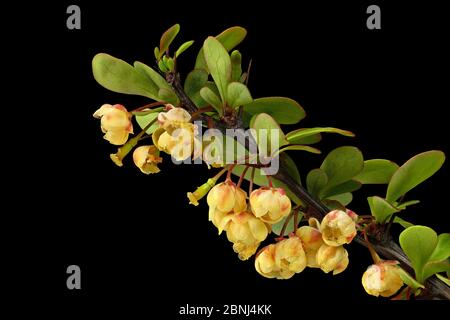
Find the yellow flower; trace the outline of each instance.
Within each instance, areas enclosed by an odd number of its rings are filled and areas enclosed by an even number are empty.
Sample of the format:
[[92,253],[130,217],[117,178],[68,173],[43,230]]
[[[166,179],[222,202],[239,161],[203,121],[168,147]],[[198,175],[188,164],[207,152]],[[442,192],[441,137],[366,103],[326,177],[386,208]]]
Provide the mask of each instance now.
[[320,227],[322,234],[323,239],[326,244],[330,246],[338,246],[350,243],[356,235],[356,227],[354,217],[343,211],[339,210],[333,210],[326,215],[323,219]]
[[240,213],[229,214],[224,217],[220,223],[219,228],[219,234],[222,230],[226,230],[228,240],[233,243],[233,248],[241,260],[246,260],[252,256],[256,251],[260,243],[265,240],[271,229],[263,222],[252,214],[244,211]]
[[251,209],[255,216],[259,218],[265,222],[270,224],[274,224],[278,222],[289,214],[291,210],[291,202],[287,196],[282,188],[270,188],[262,187],[258,189],[253,191],[250,196],[250,201]]
[[174,130],[181,127],[190,121],[191,116],[185,109],[177,107],[177,109],[170,104],[166,104],[165,106],[168,111],[166,112],[160,112],[158,115],[158,122],[162,128],[170,133]]
[[141,146],[135,149],[133,153],[133,160],[135,164],[143,173],[148,174],[153,173],[157,173],[161,170],[157,166],[157,164],[162,162],[162,158],[159,155],[159,150],[153,145],[146,146]]
[[128,112],[125,107],[119,104],[113,105],[108,104],[104,104],[92,115],[95,117],[101,119],[101,129],[104,134],[105,132],[104,139],[108,140],[112,144],[117,145],[121,145],[125,144],[128,139],[129,133],[133,133],[133,128],[131,120],[131,116]]
[[158,149],[171,155],[176,161],[182,161],[192,156],[194,158],[201,156],[201,141],[195,137],[196,129],[195,125],[191,123],[184,123],[179,126],[181,127],[175,129],[170,132],[162,128],[159,128],[153,133],[152,138],[154,143]]
[[305,252],[307,261],[307,267],[313,267],[318,268],[319,266],[316,258],[318,249],[323,245],[322,235],[319,230],[313,227],[309,226],[303,226],[296,230],[296,235],[300,238],[303,244],[303,248]]
[[403,282],[400,276],[399,270],[396,261],[382,261],[382,262],[369,266],[362,276],[362,283],[365,290],[368,294],[378,297],[380,295],[383,297],[389,297],[393,295],[403,286]]
[[306,266],[306,259],[301,240],[296,236],[292,236],[288,239],[285,239],[275,244],[272,244],[262,249],[257,255],[255,261],[255,268],[259,274],[267,278],[288,279],[292,277],[296,273],[302,272]]
[[322,270],[326,273],[333,271],[333,276],[342,272],[347,268],[349,261],[348,256],[348,252],[341,246],[335,247],[337,246],[330,246],[324,243],[317,252],[316,260],[317,258],[317,263]]

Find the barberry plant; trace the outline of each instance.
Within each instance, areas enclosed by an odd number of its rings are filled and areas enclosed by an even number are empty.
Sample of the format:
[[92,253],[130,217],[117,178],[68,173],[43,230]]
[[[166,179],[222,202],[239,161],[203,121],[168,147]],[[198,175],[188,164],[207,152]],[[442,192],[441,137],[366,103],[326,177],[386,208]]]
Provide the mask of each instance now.
[[[320,166],[308,172],[305,180],[301,182],[299,170],[287,151],[299,151],[321,154],[320,149],[310,146],[319,142],[325,132],[354,137],[351,131],[330,127],[300,128],[285,134],[280,126],[298,124],[305,116],[305,111],[295,100],[283,97],[253,97],[248,87],[251,61],[244,72],[241,53],[234,49],[248,34],[243,27],[232,27],[215,36],[207,37],[198,53],[193,70],[182,81],[177,67],[183,61],[181,56],[195,41],[184,42],[175,50],[171,49],[181,27],[177,24],[164,32],[155,50],[153,67],[137,61],[133,65],[104,53],[97,54],[92,61],[93,75],[99,84],[114,92],[144,96],[149,99],[149,104],[130,110],[119,104],[104,104],[93,115],[101,120],[101,128],[107,141],[120,147],[110,156],[115,165],[122,166],[124,158],[132,152],[133,162],[143,174],[160,173],[158,166],[168,154],[174,163],[202,163],[219,171],[194,191],[188,192],[186,204],[197,206],[205,196],[209,210],[208,217],[219,233],[225,233],[240,260],[254,258],[255,270],[265,278],[288,279],[307,268],[320,268],[323,272],[337,275],[345,271],[351,260],[345,246],[355,242],[367,247],[374,262],[362,276],[363,289],[370,295],[401,299],[437,297],[450,300],[450,233],[438,234],[429,227],[412,224],[403,219],[403,212],[420,201],[407,199],[407,193],[439,170],[445,159],[444,153],[436,150],[420,153],[400,166],[386,159],[364,159],[360,149],[350,146],[338,147],[327,154]],[[387,184],[386,194],[367,197],[369,214],[359,215],[348,208],[353,198],[353,192],[368,184]],[[390,232],[391,224],[400,224],[404,229],[397,245]],[[142,130],[131,138],[136,124]],[[262,241],[270,242],[261,248]]]

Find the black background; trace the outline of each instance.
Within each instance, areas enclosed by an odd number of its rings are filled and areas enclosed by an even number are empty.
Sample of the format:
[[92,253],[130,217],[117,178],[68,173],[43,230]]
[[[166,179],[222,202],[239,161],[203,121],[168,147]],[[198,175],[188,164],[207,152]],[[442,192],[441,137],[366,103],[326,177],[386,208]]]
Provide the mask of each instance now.
[[[206,36],[215,35],[230,26],[241,25],[248,30],[248,37],[239,47],[246,65],[251,57],[253,64],[249,85],[253,97],[280,95],[295,98],[305,109],[308,116],[299,125],[303,127],[333,126],[353,131],[358,136],[354,139],[329,135],[318,145],[324,155],[293,154],[303,178],[309,170],[319,166],[325,154],[340,145],[353,145],[362,149],[365,159],[388,158],[400,164],[419,152],[438,148],[448,154],[448,119],[445,115],[448,102],[449,49],[445,42],[449,35],[444,10],[437,5],[375,2],[382,9],[382,30],[366,29],[366,7],[373,3],[338,1],[288,4],[280,1],[268,4],[231,1],[225,3],[192,1],[182,3],[148,1],[144,3],[130,1],[119,3],[77,1],[50,5],[31,11],[33,30],[29,30],[30,41],[24,41],[26,49],[20,51],[34,72],[33,83],[36,92],[23,107],[39,125],[38,140],[31,137],[28,149],[35,157],[22,192],[26,197],[16,203],[27,243],[17,255],[26,259],[18,288],[21,294],[31,293],[42,296],[72,312],[91,306],[103,312],[124,308],[149,315],[161,312],[174,319],[179,307],[188,303],[197,305],[248,304],[274,304],[273,317],[298,314],[301,305],[322,309],[323,303],[337,303],[353,308],[356,304],[382,301],[364,293],[360,279],[365,269],[371,263],[369,253],[356,245],[347,246],[350,256],[350,265],[344,273],[334,277],[311,268],[287,281],[268,280],[255,273],[252,260],[240,262],[223,234],[220,238],[207,218],[207,207],[205,203],[196,208],[189,206],[185,194],[204,182],[213,173],[204,166],[174,166],[166,156],[160,175],[145,176],[127,159],[123,168],[115,167],[108,156],[117,149],[103,140],[98,121],[91,114],[103,103],[120,103],[131,109],[148,103],[147,98],[115,94],[98,85],[92,77],[91,60],[96,53],[105,52],[130,62],[138,60],[153,66],[153,48],[158,44],[161,33],[176,22],[182,25],[176,44],[192,39],[196,40],[195,46],[180,58],[179,64],[184,76],[192,67],[199,47]],[[449,171],[447,162],[437,175],[408,194],[408,198],[423,201],[402,214],[407,221],[431,226],[439,233],[448,231],[447,186]],[[383,195],[386,187],[366,187],[354,194],[356,198],[350,207],[360,214],[369,214],[365,198],[370,195]],[[82,290],[69,291],[66,287],[66,267],[72,264],[80,265],[82,272]],[[66,9],[69,4],[81,5],[82,30],[66,30]],[[34,37],[38,45],[30,45]]]

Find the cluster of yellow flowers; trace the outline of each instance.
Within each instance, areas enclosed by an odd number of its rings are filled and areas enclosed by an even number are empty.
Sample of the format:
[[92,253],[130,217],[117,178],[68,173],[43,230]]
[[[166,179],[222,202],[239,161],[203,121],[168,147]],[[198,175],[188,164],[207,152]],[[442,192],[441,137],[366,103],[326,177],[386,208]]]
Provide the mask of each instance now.
[[[162,158],[158,156],[160,151],[170,154],[173,158],[179,161],[185,160],[192,155],[195,159],[200,154],[194,154],[194,150],[200,150],[200,148],[195,148],[200,142],[195,136],[197,128],[194,124],[190,122],[191,118],[190,114],[182,108],[176,108],[172,105],[166,103],[165,108],[168,112],[160,112],[157,119],[159,126],[152,135],[154,145],[146,145],[136,148],[133,153],[133,160],[136,166],[145,174],[156,173],[160,171],[157,165],[162,162]],[[114,105],[104,104],[95,112],[93,116],[101,119],[101,128],[104,134],[104,138],[114,145],[124,145],[128,140],[129,134],[134,132],[131,120],[132,115],[125,107],[119,104]],[[123,154],[119,155],[120,148],[118,154],[112,154],[111,158],[117,165],[122,166],[122,160]],[[138,142],[134,140],[131,149]]]
[[328,213],[319,225],[318,219],[313,218],[309,219],[309,226],[303,226],[299,228],[287,238],[275,244],[271,244],[258,252],[255,262],[255,268],[263,276],[268,278],[287,279],[291,278],[294,274],[302,272],[306,267],[319,268],[326,273],[333,271],[334,275],[338,274],[345,270],[349,263],[348,254],[342,245],[350,243],[356,234],[356,228],[355,223],[357,216],[353,211],[347,210],[347,212],[335,210]]
[[213,187],[208,194],[207,201],[209,208],[209,219],[218,229],[220,234],[225,231],[229,241],[233,243],[233,248],[241,260],[247,260],[255,253],[260,243],[265,240],[268,235],[271,231],[271,225],[278,222],[289,214],[291,210],[291,203],[283,189],[262,187],[252,192],[250,196],[249,206],[247,203],[247,193],[239,187],[234,184],[231,180],[227,179],[226,181]]

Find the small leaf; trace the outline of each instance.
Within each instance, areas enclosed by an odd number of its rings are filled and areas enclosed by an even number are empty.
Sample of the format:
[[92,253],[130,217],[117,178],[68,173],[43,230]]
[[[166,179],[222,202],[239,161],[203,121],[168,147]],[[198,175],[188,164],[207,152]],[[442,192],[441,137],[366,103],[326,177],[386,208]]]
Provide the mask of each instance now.
[[231,81],[231,61],[229,56],[226,50],[223,46],[218,40],[213,37],[208,37],[205,41],[203,46],[204,56],[209,70],[219,91],[222,102],[225,102],[227,97],[227,89],[228,85]]
[[287,146],[282,148],[276,151],[273,155],[274,156],[275,156],[283,152],[293,150],[300,151],[304,151],[316,154],[320,154],[321,152],[321,151],[315,148],[309,146],[301,145],[289,145]]
[[326,198],[326,200],[331,200],[338,201],[342,206],[346,206],[351,203],[352,199],[353,201],[353,197],[352,193],[348,192],[346,193],[344,193],[332,196]]
[[169,47],[172,42],[173,41],[180,30],[180,26],[179,24],[175,24],[166,31],[163,34],[160,40],[160,45],[159,50],[160,50],[158,58],[159,60]]
[[402,268],[398,267],[399,269],[400,279],[401,277],[402,281],[412,289],[413,289],[413,292],[415,292],[421,288],[425,288],[423,285],[418,282]]
[[[284,135],[277,122],[269,115],[265,113],[261,113],[253,117],[250,124],[251,132],[257,143],[259,151],[259,153],[266,156],[270,156],[272,152],[278,149],[282,146],[288,143]],[[275,138],[277,140],[272,140]]]
[[362,185],[361,184],[360,182],[354,180],[350,180],[335,186],[327,187],[320,192],[320,198],[329,198],[332,196],[341,194],[355,191],[360,189]]
[[450,233],[443,233],[438,236],[438,242],[434,251],[429,260],[432,261],[444,260],[450,257]]
[[154,51],[154,55],[157,60],[159,59],[159,55],[160,51],[159,52],[159,47],[155,47]]
[[415,225],[397,216],[394,218],[394,222],[400,224],[402,227],[406,228],[408,228]]
[[372,159],[364,161],[364,166],[363,171],[354,178],[356,180],[364,184],[386,184],[390,181],[392,176],[399,167],[398,165],[391,161],[383,159]]
[[200,90],[204,87],[207,82],[208,78],[208,74],[205,70],[201,69],[194,69],[188,74],[184,83],[184,90],[191,100],[195,103],[198,108],[207,107],[208,103],[204,101],[200,94]]
[[408,206],[414,205],[420,203],[420,201],[418,200],[412,200],[399,204],[395,204],[394,202],[395,207],[396,207],[400,210],[404,210]]
[[354,147],[344,146],[335,149],[329,153],[321,165],[321,169],[324,170],[327,175],[328,179],[328,188],[338,185],[347,181],[351,179],[357,175],[362,171],[363,167],[363,158],[362,154],[360,150]]
[[323,189],[324,189],[327,184],[328,180],[326,173],[321,169],[317,168],[312,170],[308,173],[306,182],[307,186],[307,189],[312,196],[318,199],[318,196]]
[[[285,222],[289,217],[290,216],[287,216],[277,223],[273,225],[272,226],[272,232],[277,235],[281,235],[281,231]],[[294,226],[294,217],[291,217],[289,223],[288,223],[284,232],[284,236],[286,236],[296,231],[297,227],[298,226]],[[299,212],[295,214],[297,214],[297,221],[299,222],[303,218],[303,214]]]
[[423,272],[424,266],[430,257],[436,247],[438,240],[437,234],[430,227],[416,225],[406,229],[400,234],[399,241],[403,250],[410,260],[415,272],[415,278],[420,283],[424,283]]
[[383,198],[376,196],[372,197],[368,197],[368,201],[372,215],[373,215],[378,223],[386,223],[389,219],[393,213],[398,212],[399,210],[393,206]]
[[203,87],[200,91],[200,96],[209,104],[220,114],[224,114],[223,113],[222,103],[220,99],[211,89],[207,87]]
[[247,115],[247,117],[257,114],[262,113],[266,113],[273,117],[278,123],[283,124],[294,124],[298,122],[304,118],[306,114],[302,107],[295,101],[289,98],[279,97],[267,97],[263,98],[259,98],[255,99],[251,103],[244,105],[244,111]]
[[[228,51],[230,51],[240,43],[241,43],[246,36],[247,32],[244,28],[237,26],[227,29],[217,36],[215,37],[224,47]],[[195,65],[195,69],[203,69],[209,72],[204,56],[203,52],[203,48],[201,48],[197,56]]]
[[353,137],[355,136],[352,132],[336,128],[330,127],[317,127],[315,128],[305,128],[299,129],[289,132],[286,136],[286,137],[290,143],[295,143],[293,144],[302,143],[297,141],[299,140],[302,141],[302,139],[322,133],[335,133],[349,137]]
[[312,135],[306,137],[295,139],[295,143],[298,144],[307,145],[314,144],[320,141],[321,141],[322,137],[320,133]]
[[443,152],[434,150],[419,154],[411,158],[396,171],[392,177],[389,183],[386,197],[387,201],[392,202],[396,201],[400,197],[430,177],[440,169],[445,160],[445,156]]
[[[143,129],[152,121],[157,118],[157,117],[159,113],[157,112],[153,113],[152,113],[145,115],[140,116],[138,115],[135,117],[136,121],[141,128],[142,129]],[[151,125],[149,129],[147,129],[146,133],[150,135],[151,134],[158,128],[159,128],[159,125],[157,121],[155,123]]]
[[141,73],[124,61],[107,54],[99,53],[93,59],[92,64],[93,74],[96,81],[105,88],[119,93],[139,95],[153,99],[158,101],[158,87],[153,81]]
[[242,56],[238,50],[234,50],[231,54],[232,72],[232,81],[239,81],[240,78],[242,73],[242,65],[241,67],[242,61]]
[[192,41],[188,41],[182,44],[177,50],[175,54],[175,56],[176,58],[189,48],[194,42],[194,40],[190,40]]
[[247,104],[253,101],[253,100],[250,93],[248,89],[244,84],[237,82],[232,82],[228,84],[227,93],[227,102],[228,106],[232,108],[236,108],[242,105]]
[[450,279],[443,276],[437,273],[436,276],[448,286],[450,286]]

